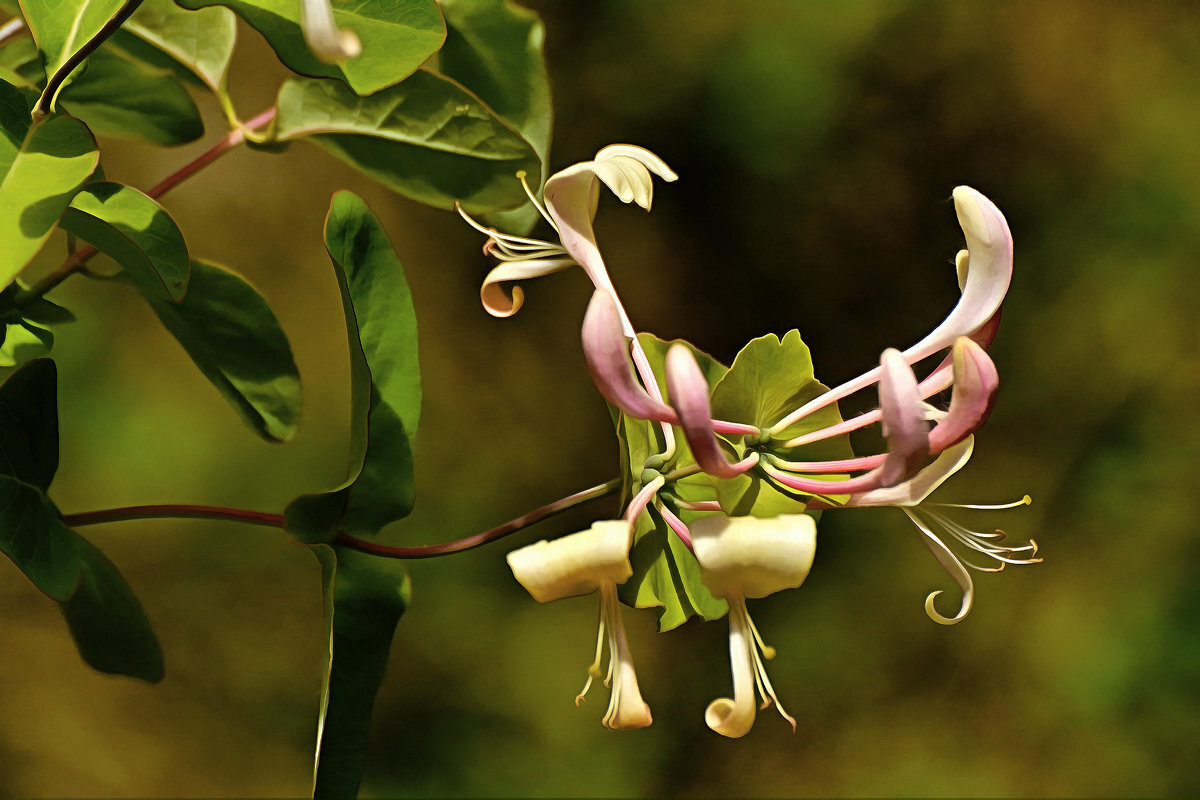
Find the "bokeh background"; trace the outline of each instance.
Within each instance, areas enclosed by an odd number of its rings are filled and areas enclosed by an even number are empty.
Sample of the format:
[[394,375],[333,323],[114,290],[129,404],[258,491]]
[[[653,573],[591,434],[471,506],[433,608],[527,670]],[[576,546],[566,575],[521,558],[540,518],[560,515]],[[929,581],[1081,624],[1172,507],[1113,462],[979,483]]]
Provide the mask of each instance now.
[[[823,518],[817,562],[805,586],[752,605],[760,629],[779,652],[770,673],[799,730],[765,711],[747,738],[726,741],[703,726],[703,708],[730,687],[725,623],[695,624],[659,636],[649,610],[625,615],[653,727],[624,734],[602,729],[603,686],[579,709],[572,704],[591,656],[596,609],[592,598],[537,606],[511,578],[502,557],[509,547],[581,528],[616,509],[606,500],[479,551],[413,564],[414,603],[400,627],[375,719],[365,796],[1190,795],[1200,793],[1200,529],[1197,312],[1200,308],[1200,7],[1190,2],[642,2],[541,2],[557,116],[552,161],[561,168],[614,141],[641,144],[660,154],[682,177],[658,190],[652,215],[605,198],[597,224],[611,269],[636,325],[665,337],[686,337],[727,362],[750,337],[799,327],[827,384],[872,366],[883,347],[910,345],[944,316],[958,296],[951,261],[961,242],[949,198],[955,184],[976,186],[1005,210],[1016,239],[1016,272],[994,353],[1003,391],[969,468],[942,490],[941,500],[997,502],[1032,494],[1033,506],[969,520],[1039,540],[1046,563],[978,577],[976,611],[953,629],[932,624],[921,609],[926,592],[952,586],[901,514],[891,510],[832,512]],[[267,446],[243,426],[131,291],[75,278],[54,294],[80,317],[60,330],[62,462],[54,496],[68,512],[139,503],[209,503],[278,511],[298,493],[334,486],[343,476],[348,430],[347,355],[335,283],[321,245],[321,222],[331,192],[350,187],[371,202],[407,266],[418,306],[426,403],[418,449],[418,511],[385,535],[397,544],[460,538],[617,473],[617,454],[606,411],[585,371],[576,334],[590,292],[578,271],[527,284],[527,307],[511,320],[490,319],[478,304],[482,242],[452,214],[425,209],[374,186],[307,144],[278,155],[236,151],[166,198],[196,253],[243,271],[271,301],[291,339],[305,384],[305,421],[292,444]],[[300,796],[308,792],[322,654],[319,572],[312,556],[272,530],[201,521],[140,521],[86,529],[135,586],[164,644],[169,674],[159,687],[91,673],[77,658],[58,611],[5,560],[0,565],[0,796]],[[220,137],[216,115],[206,142],[170,151],[105,141],[109,176],[146,187]],[[246,117],[269,104],[282,73],[256,35],[244,30],[232,88]]]

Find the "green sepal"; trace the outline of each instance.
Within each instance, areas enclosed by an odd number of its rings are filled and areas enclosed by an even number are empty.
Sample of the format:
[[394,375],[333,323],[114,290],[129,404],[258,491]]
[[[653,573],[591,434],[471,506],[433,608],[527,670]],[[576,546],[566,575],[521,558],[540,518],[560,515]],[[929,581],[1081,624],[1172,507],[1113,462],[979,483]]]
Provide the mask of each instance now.
[[389,523],[409,515],[413,501],[413,440],[418,426],[421,402],[416,319],[404,271],[380,225],[362,200],[348,191],[335,194],[325,224],[325,244],[339,284],[347,327],[351,366],[351,449],[347,481],[335,491],[300,496],[285,509],[286,529],[299,540],[309,544],[332,541],[339,531],[372,535]]
[[411,599],[411,582],[401,561],[372,556],[348,548],[319,545],[312,549],[322,568],[326,633],[330,653],[321,692],[313,798],[344,798],[357,796],[364,765],[374,703],[385,673],[395,630]]
[[83,567],[77,535],[60,521],[58,511],[47,494],[58,465],[57,373],[54,361],[39,359],[29,363],[11,375],[0,388],[0,548],[40,591],[58,602],[68,600],[79,585]]
[[83,123],[66,115],[57,115],[34,126],[29,115],[36,97],[29,92],[0,81],[0,286],[8,286],[38,252],[55,227],[75,193],[98,165],[99,155],[94,138]]
[[288,340],[265,299],[244,279],[230,271],[204,261],[192,260],[189,291],[180,303],[171,302],[157,293],[143,293],[164,326],[176,338],[204,375],[217,387],[243,419],[268,441],[287,441],[294,434],[301,410],[300,380]]
[[157,684],[165,676],[161,647],[141,604],[114,564],[97,548],[83,537],[76,535],[76,543],[82,562],[82,576],[77,591],[60,607],[81,656],[90,667],[103,673],[124,675]]
[[179,302],[187,292],[190,270],[190,262],[185,241],[177,225],[164,208],[153,199],[137,190],[114,182],[89,183],[73,198],[60,223],[65,230],[91,243],[119,264],[127,277],[148,296]]
[[[696,614],[709,621],[727,614],[728,606],[724,600],[714,597],[701,581],[698,561],[656,511],[651,510],[638,517],[630,557],[634,575],[617,589],[622,602],[637,608],[657,607],[659,631],[671,630]],[[665,446],[661,426],[655,422],[633,418],[614,410],[624,478],[623,505],[643,486],[643,466],[650,457],[662,452]],[[665,357],[671,346],[681,343],[691,351],[710,386],[726,373],[724,365],[686,342],[662,340],[648,334],[640,334],[638,338],[659,384],[660,391],[665,395]],[[712,489],[701,473],[664,486],[664,492],[691,501],[713,499]],[[658,470],[663,473],[696,465],[684,436],[677,434],[675,456]],[[698,515],[685,511],[683,519],[689,521]]]
[[227,6],[265,38],[283,64],[296,73],[307,76],[340,79],[359,95],[368,95],[404,80],[441,47],[445,37],[445,25],[435,0],[361,0],[355,3],[334,3],[333,14],[337,26],[354,31],[363,46],[361,54],[340,64],[324,64],[310,50],[304,38],[301,26],[301,3],[297,0],[178,0],[184,8],[197,9],[218,5]]
[[[773,333],[754,339],[739,352],[729,370],[713,389],[711,401],[714,418],[746,422],[765,429],[771,427],[789,412],[827,391],[827,387],[816,380],[809,350],[795,329],[780,339]],[[712,479],[722,508],[729,515],[765,517],[801,513],[812,496],[782,487],[767,479],[760,470],[752,469],[732,479]],[[820,461],[853,458],[847,435],[841,435],[797,448],[785,449],[773,442],[747,444],[739,437],[731,437],[733,457],[741,458],[752,449],[796,461]],[[780,435],[781,440],[828,427],[843,421],[835,402],[802,418]],[[842,480],[846,475],[822,473],[811,478]],[[836,497],[825,498],[836,502]]]
[[391,189],[432,206],[451,209],[457,201],[472,213],[518,207],[527,200],[515,173],[524,170],[531,185],[540,185],[539,158],[532,145],[468,90],[451,79],[422,69],[400,84],[367,97],[360,97],[338,82],[293,78],[286,81],[279,91],[276,136],[282,141],[306,138]]
[[[550,145],[552,125],[551,93],[544,55],[545,27],[535,13],[507,0],[443,0],[441,7],[447,23],[447,39],[438,56],[438,71],[468,88],[533,146],[545,176]],[[530,202],[515,209],[485,215],[484,222],[506,232],[526,234],[540,218],[540,213]]]

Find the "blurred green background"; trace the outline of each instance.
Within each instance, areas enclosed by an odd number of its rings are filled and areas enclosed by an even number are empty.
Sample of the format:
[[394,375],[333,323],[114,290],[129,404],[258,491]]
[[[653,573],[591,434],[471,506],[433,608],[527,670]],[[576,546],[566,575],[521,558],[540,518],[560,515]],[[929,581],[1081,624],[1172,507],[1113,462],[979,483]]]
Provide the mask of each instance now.
[[[937,499],[997,502],[1032,494],[1033,507],[968,520],[1039,540],[1046,563],[978,577],[976,611],[954,629],[932,624],[921,609],[926,592],[952,586],[899,511],[832,512],[823,519],[817,562],[805,587],[751,605],[758,627],[779,652],[770,676],[799,727],[795,734],[769,710],[745,739],[726,741],[703,726],[704,706],[730,689],[725,622],[655,634],[652,611],[624,616],[653,727],[623,734],[602,729],[603,686],[575,708],[594,640],[594,598],[537,606],[512,579],[502,557],[510,547],[581,528],[615,512],[607,500],[475,552],[413,564],[414,602],[399,631],[375,720],[365,796],[1190,795],[1200,793],[1194,750],[1200,738],[1200,492],[1196,491],[1200,234],[1200,7],[1190,2],[541,2],[556,109],[554,168],[587,158],[609,142],[642,144],[662,156],[682,177],[658,188],[652,215],[604,198],[597,223],[602,245],[635,324],[665,337],[685,337],[727,362],[750,337],[799,327],[827,384],[859,374],[888,346],[907,346],[942,319],[958,297],[951,261],[961,242],[949,196],[958,183],[981,189],[1005,211],[1014,233],[1017,269],[993,355],[1003,376],[1002,395],[969,467]],[[578,270],[527,284],[527,307],[509,321],[486,316],[476,294],[489,265],[477,236],[451,214],[422,208],[375,187],[307,144],[278,155],[236,151],[165,199],[197,254],[243,271],[270,300],[290,337],[305,384],[305,420],[294,443],[268,446],[243,426],[131,290],[74,278],[54,294],[81,318],[60,330],[62,463],[54,494],[65,512],[141,503],[207,503],[276,511],[298,493],[335,486],[343,472],[348,432],[347,354],[335,282],[320,242],[329,194],[345,186],[365,196],[382,220],[410,273],[420,324],[426,403],[418,449],[418,511],[385,538],[410,545],[459,538],[617,474],[615,437],[582,362],[577,331],[590,292]],[[77,657],[56,607],[0,560],[0,796],[226,796],[307,794],[322,656],[319,572],[314,558],[273,530],[199,521],[140,521],[84,529],[127,574],[162,638],[169,675],[158,687],[91,673]],[[217,140],[221,124],[213,114],[206,141],[173,151],[104,141],[108,176],[146,187]],[[269,105],[282,73],[256,35],[244,30],[232,88],[246,117]]]

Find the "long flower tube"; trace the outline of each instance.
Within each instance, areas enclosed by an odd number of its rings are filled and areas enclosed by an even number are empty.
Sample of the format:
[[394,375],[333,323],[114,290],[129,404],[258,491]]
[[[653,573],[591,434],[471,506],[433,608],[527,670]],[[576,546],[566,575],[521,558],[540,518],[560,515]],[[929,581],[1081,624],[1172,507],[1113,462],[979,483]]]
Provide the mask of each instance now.
[[[952,192],[957,216],[967,242],[968,259],[956,259],[960,279],[961,297],[947,318],[925,337],[902,352],[905,362],[912,364],[950,346],[961,336],[969,336],[987,325],[1000,308],[1011,280],[1012,270],[1012,237],[1006,221],[994,204],[978,191],[966,186],[959,186]],[[878,381],[883,373],[877,368],[822,394],[786,415],[769,430],[774,435],[778,435],[802,418]]]
[[[629,362],[630,341],[624,335],[617,306],[608,292],[596,290],[589,304],[582,327],[583,349],[588,368],[601,394],[612,404],[631,416],[675,425],[681,423],[675,410],[662,401],[657,388],[657,380],[650,380],[657,395],[651,395],[635,376]],[[714,431],[731,435],[760,433],[756,426],[713,419],[711,424]],[[708,390],[705,383],[705,404]]]
[[[624,519],[595,522],[589,530],[563,537],[550,542],[544,540],[509,553],[507,559],[514,576],[538,602],[544,603],[559,599],[598,592],[600,596],[600,618],[595,658],[588,670],[588,678],[575,703],[581,704],[594,679],[600,676],[611,689],[610,704],[601,724],[613,729],[629,729],[645,727],[652,723],[650,709],[641,696],[620,615],[616,587],[633,575],[628,555],[632,537],[632,524]],[[609,656],[608,668],[601,669],[606,646]]]
[[692,524],[694,551],[701,568],[701,579],[713,594],[729,601],[730,656],[733,679],[733,698],[717,698],[705,709],[706,724],[717,733],[732,738],[744,736],[753,724],[756,713],[755,691],[762,699],[762,709],[774,702],[780,714],[796,729],[796,721],[783,708],[767,675],[764,662],[775,657],[775,650],[766,645],[750,617],[745,599],[761,598],[781,590],[800,586],[808,575],[815,556],[816,526],[811,516],[799,514],[766,519],[714,515],[702,518]]
[[301,0],[301,26],[304,37],[310,49],[319,60],[328,63],[339,63],[356,57],[362,53],[362,46],[357,34],[347,29],[339,29],[335,22],[330,0]]

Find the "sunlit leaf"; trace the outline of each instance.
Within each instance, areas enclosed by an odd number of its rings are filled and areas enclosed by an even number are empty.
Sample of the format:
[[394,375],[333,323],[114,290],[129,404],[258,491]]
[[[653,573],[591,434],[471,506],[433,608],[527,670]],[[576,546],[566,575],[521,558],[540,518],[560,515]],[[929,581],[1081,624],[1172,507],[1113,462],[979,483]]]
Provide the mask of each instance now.
[[10,376],[0,389],[0,549],[46,595],[61,602],[67,600],[78,587],[83,567],[77,535],[61,523],[56,509],[46,494],[58,467],[57,375],[55,364],[47,358],[31,362]]
[[329,652],[328,666],[323,686],[318,727],[318,745],[313,797],[318,798],[344,798],[357,796],[365,759],[373,706],[386,669],[395,629],[409,602],[412,587],[402,562],[368,555],[347,548],[320,546],[313,549],[322,566]]
[[350,347],[351,373],[351,452],[347,482],[335,491],[298,497],[286,510],[287,529],[300,540],[312,543],[332,540],[338,531],[370,535],[411,512],[413,500],[413,442],[420,416],[421,388],[418,360],[416,319],[404,271],[380,225],[362,200],[347,191],[334,195],[325,228],[325,242],[341,291]]
[[290,78],[279,90],[277,136],[284,141],[305,137],[392,189],[436,207],[451,208],[456,200],[474,212],[519,206],[526,198],[515,174],[523,169],[535,185],[541,173],[533,147],[467,90],[450,79],[421,70],[401,84],[362,99],[338,82]]
[[142,5],[112,38],[109,44],[153,65],[170,69],[178,75],[192,78],[215,92],[223,88],[230,60],[236,41],[236,19],[232,12],[224,8],[206,8],[194,11],[182,9],[170,0],[143,0]]
[[29,118],[35,96],[5,83],[0,83],[0,287],[7,286],[36,254],[50,234],[78,188],[90,176],[97,165],[99,156],[93,136],[81,122],[64,115],[58,115],[34,126]]
[[217,5],[229,7],[264,37],[283,63],[295,72],[305,76],[339,78],[358,94],[367,95],[402,81],[439,49],[445,37],[445,26],[435,0],[360,0],[354,3],[336,2],[333,6],[334,19],[338,26],[353,31],[362,44],[362,54],[339,65],[322,63],[309,50],[301,28],[301,3],[297,0],[180,0],[180,6],[195,9]]
[[78,590],[60,607],[81,656],[88,665],[101,672],[124,675],[153,683],[159,682],[164,676],[163,658],[158,640],[140,603],[119,571],[101,551],[83,537],[75,536],[82,561],[82,576]]
[[212,264],[197,260],[191,263],[191,279],[187,295],[178,304],[165,299],[159,294],[146,294],[147,299],[163,324],[176,338],[203,373],[221,392],[240,415],[267,440],[285,441],[293,435],[300,415],[301,399],[299,378],[289,343],[269,305],[250,284],[235,274]]
[[22,11],[41,56],[46,75],[52,76],[65,66],[72,56],[99,34],[104,26],[121,10],[125,0],[21,0]]
[[[439,54],[438,68],[441,73],[463,84],[495,111],[502,119],[517,130],[536,152],[545,176],[551,136],[552,116],[549,81],[543,51],[546,30],[536,14],[507,0],[443,0],[441,5],[448,29],[446,42]],[[526,233],[541,216],[531,203],[511,211],[495,212],[486,218],[487,222],[506,232]]]
[[179,301],[187,290],[190,267],[188,253],[182,234],[172,218],[155,200],[135,189],[112,182],[90,183],[74,197],[61,222],[63,228],[90,243],[120,264],[126,275],[148,295]]

